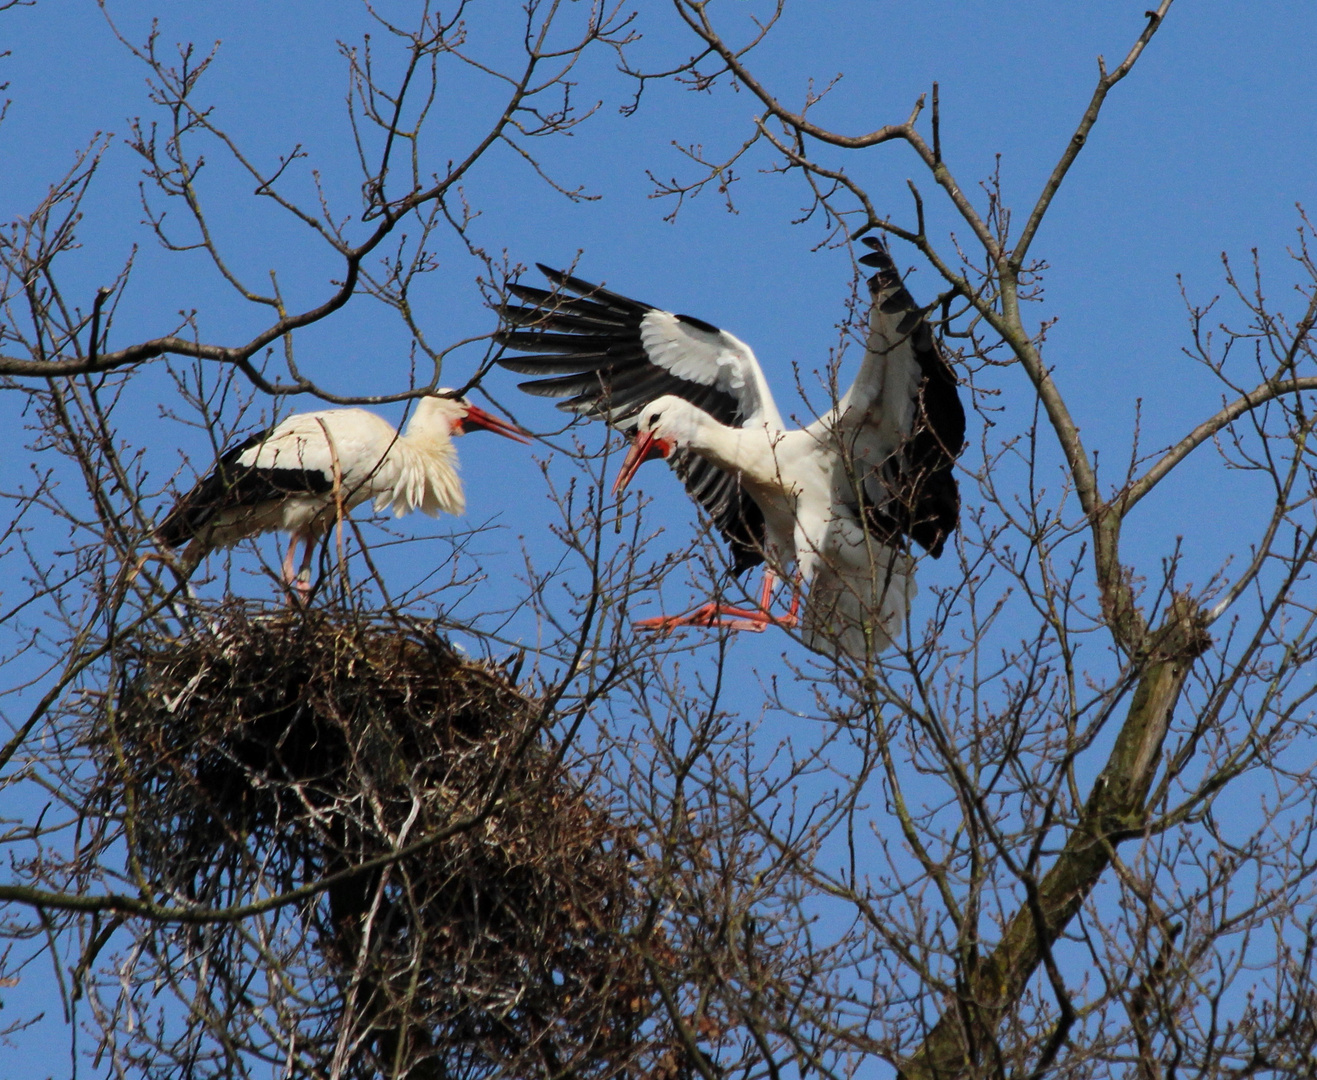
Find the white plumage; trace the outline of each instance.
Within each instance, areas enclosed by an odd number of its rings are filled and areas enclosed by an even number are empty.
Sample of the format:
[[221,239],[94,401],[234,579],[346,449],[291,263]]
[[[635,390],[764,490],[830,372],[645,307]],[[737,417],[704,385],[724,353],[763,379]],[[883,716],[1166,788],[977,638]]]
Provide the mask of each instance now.
[[873,251],[861,261],[875,267],[866,354],[851,388],[835,408],[804,429],[786,430],[754,353],[740,339],[701,320],[659,310],[541,266],[556,288],[551,292],[513,284],[513,293],[533,306],[504,309],[512,328],[498,335],[505,345],[546,356],[517,356],[499,360],[514,371],[551,376],[521,384],[530,393],[570,398],[560,407],[605,421],[636,437],[614,489],[623,489],[646,459],[665,457],[731,545],[735,573],[767,560],[768,566],[759,610],[709,603],[684,616],[645,620],[636,625],[666,631],[685,624],[746,629],[798,625],[799,593],[785,618],[768,614],[774,569],[794,565],[798,587],[810,590],[800,624],[807,645],[824,652],[869,657],[892,644],[915,592],[909,540],[938,556],[958,520],[959,499],[953,466],[964,439],[964,417],[954,375],[881,242],[865,239]]
[[[860,520],[849,470],[839,467],[838,445],[846,436],[833,413],[805,429],[785,430],[765,423],[739,428],[721,424],[679,397],[668,395],[642,409],[635,440],[618,476],[615,491],[624,488],[644,461],[680,450],[691,452],[737,479],[762,512],[764,544],[769,566],[758,611],[711,603],[681,617],[645,620],[637,625],[664,631],[683,625],[724,625],[739,629],[763,630],[769,623],[795,627],[799,619],[804,639],[811,648],[830,653],[835,647],[858,658],[889,647],[915,594],[913,559]],[[794,564],[796,580],[810,589],[801,620],[797,594],[787,616],[773,619],[768,613],[774,570]]]
[[271,530],[290,533],[290,543],[283,567],[285,582],[293,585],[295,551],[300,541],[306,549],[297,581],[303,593],[309,588],[309,571],[315,543],[340,516],[371,500],[376,511],[390,509],[397,518],[418,510],[432,516],[463,513],[464,499],[452,438],[469,429],[487,429],[525,443],[524,432],[457,397],[432,395],[419,398],[405,431],[401,433],[381,417],[359,408],[328,409],[292,415],[268,430],[254,434],[224,453],[214,470],[182,497],[157,529],[158,539],[169,548],[189,544],[183,562],[191,566],[207,552]]

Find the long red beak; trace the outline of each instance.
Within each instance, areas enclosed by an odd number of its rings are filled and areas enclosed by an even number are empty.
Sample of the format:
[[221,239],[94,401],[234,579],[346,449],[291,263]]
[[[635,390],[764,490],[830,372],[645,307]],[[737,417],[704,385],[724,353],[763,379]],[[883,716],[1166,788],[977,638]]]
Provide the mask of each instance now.
[[468,412],[461,424],[463,431],[473,428],[483,429],[522,443],[528,443],[532,441],[522,429],[473,405],[468,405]]
[[671,444],[657,437],[651,432],[637,434],[623,463],[613,486],[612,493],[616,495],[627,487],[642,464],[649,460],[666,458],[672,449]]

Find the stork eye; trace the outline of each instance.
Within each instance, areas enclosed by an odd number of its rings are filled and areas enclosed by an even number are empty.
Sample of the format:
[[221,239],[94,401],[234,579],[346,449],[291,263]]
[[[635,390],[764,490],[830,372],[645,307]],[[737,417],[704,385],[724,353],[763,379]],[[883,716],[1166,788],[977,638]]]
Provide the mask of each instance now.
[[652,426],[658,422],[662,415],[656,412],[650,416],[648,420],[648,424]]

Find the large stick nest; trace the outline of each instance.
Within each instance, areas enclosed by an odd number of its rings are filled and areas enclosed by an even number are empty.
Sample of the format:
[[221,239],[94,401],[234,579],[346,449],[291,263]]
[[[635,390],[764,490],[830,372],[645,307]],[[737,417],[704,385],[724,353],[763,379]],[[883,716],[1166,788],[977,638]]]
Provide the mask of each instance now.
[[[657,998],[635,939],[643,919],[630,838],[555,757],[536,702],[519,692],[502,669],[468,661],[428,624],[313,610],[270,615],[232,604],[217,613],[209,628],[179,639],[145,638],[130,649],[113,703],[94,733],[104,808],[124,818],[124,835],[145,879],[168,900],[226,909],[327,879],[331,884],[275,916],[295,923],[306,947],[305,980],[317,988],[295,1024],[298,1055],[307,1062],[350,1064],[346,1072],[456,1077],[491,1073],[603,1075],[674,1068],[671,1041],[656,1018]],[[252,997],[253,975],[270,959],[235,922],[231,933],[170,928],[178,965],[204,950],[207,988],[215,1016]],[[170,951],[158,928],[146,928],[154,955]],[[253,1035],[247,1052],[274,1054]],[[289,1009],[271,997],[263,1007]]]

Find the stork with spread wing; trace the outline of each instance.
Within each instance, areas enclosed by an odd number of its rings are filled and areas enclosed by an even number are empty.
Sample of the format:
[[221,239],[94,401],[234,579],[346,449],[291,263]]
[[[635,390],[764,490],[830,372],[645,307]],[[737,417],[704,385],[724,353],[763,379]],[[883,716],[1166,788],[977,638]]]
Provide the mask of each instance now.
[[[708,603],[685,615],[645,620],[637,625],[664,632],[682,626],[723,626],[749,630],[798,625],[811,649],[869,657],[892,644],[915,592],[910,541],[937,558],[958,521],[959,497],[953,465],[964,444],[965,419],[954,374],[880,240],[865,238],[872,251],[860,261],[874,268],[866,352],[855,381],[836,407],[803,429],[786,429],[752,349],[731,334],[694,317],[662,311],[541,265],[553,291],[512,284],[509,290],[528,306],[507,306],[500,343],[525,355],[501,357],[502,366],[539,377],[520,385],[531,394],[567,398],[559,407],[607,423],[635,438],[614,487],[622,490],[645,460],[664,457],[731,546],[734,572],[768,561],[759,608]],[[786,616],[769,614],[774,574],[794,562],[797,588]],[[800,590],[809,591],[801,615]]]

